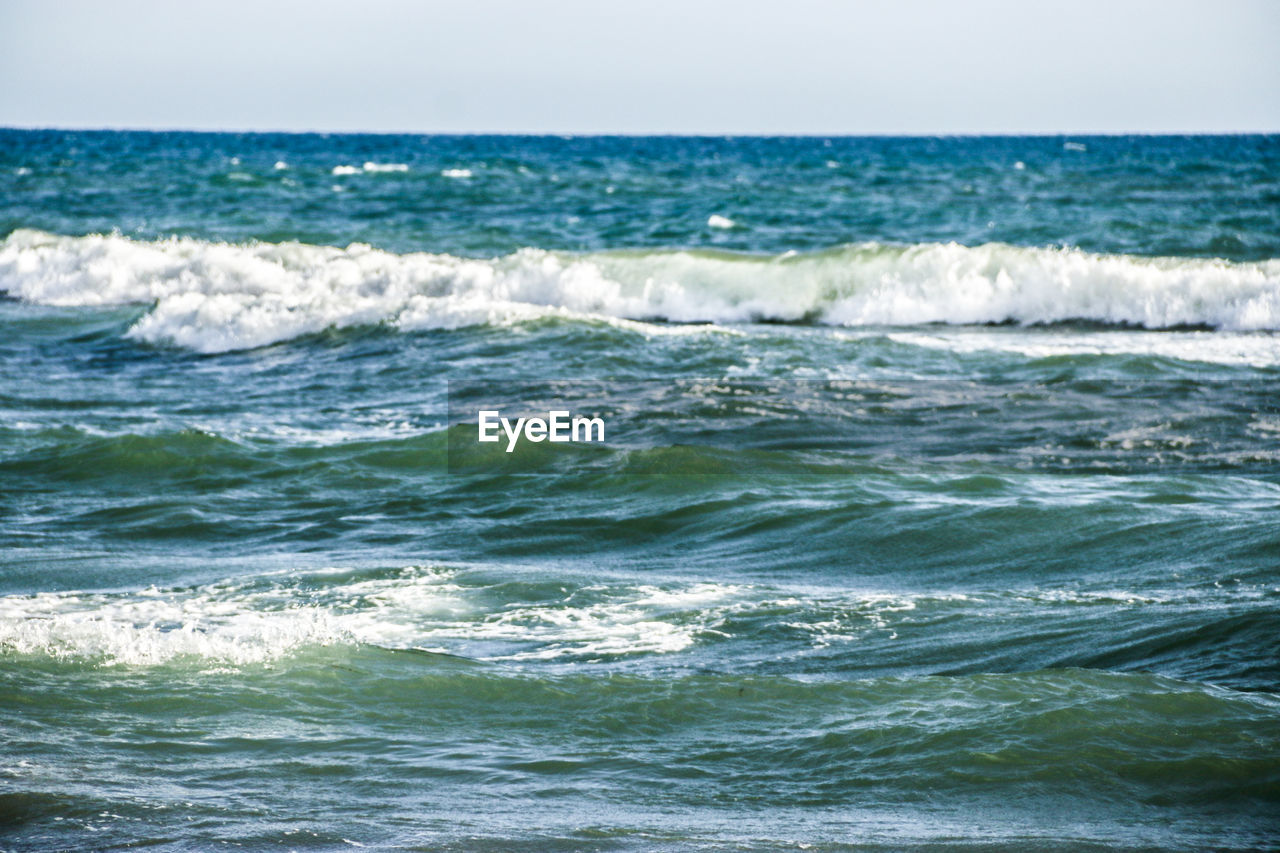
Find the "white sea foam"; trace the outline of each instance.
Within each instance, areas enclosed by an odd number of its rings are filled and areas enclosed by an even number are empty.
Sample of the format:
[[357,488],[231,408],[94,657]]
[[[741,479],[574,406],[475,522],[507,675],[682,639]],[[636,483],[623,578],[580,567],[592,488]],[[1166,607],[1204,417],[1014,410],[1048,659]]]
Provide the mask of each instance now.
[[116,235],[67,237],[20,229],[0,243],[0,289],[19,299],[50,305],[152,304],[130,331],[132,338],[214,352],[260,346],[328,328],[383,322],[408,329],[511,323],[548,316],[727,324],[768,320],[849,326],[922,324],[1045,323],[1078,319],[1161,328],[1200,324],[1226,330],[1280,330],[1280,259],[1252,263],[1089,254],[1081,251],[942,244],[895,247],[863,245],[816,253],[761,257],[679,251],[572,254],[526,249],[495,260],[422,253],[398,255],[360,244],[340,248],[289,243],[235,245],[188,239],[142,242]]
[[[1084,605],[1140,606],[1194,603],[1205,595],[1220,603],[1223,590],[1142,591],[1057,589],[959,593],[943,591],[896,592],[700,582],[565,584],[560,590],[526,589],[493,576],[441,567],[412,566],[373,574],[346,568],[275,572],[196,587],[111,593],[61,592],[0,596],[0,655],[36,655],[108,665],[152,666],[184,661],[204,668],[266,664],[316,647],[368,645],[396,649],[427,649],[491,661],[590,660],[606,656],[672,654],[699,643],[728,639],[763,617],[804,638],[815,649],[893,632],[944,613],[971,613],[986,618],[1011,602],[1030,602],[1047,609]],[[1239,585],[1228,592],[1233,599],[1250,602],[1275,593],[1270,586]]]
[[708,219],[707,223],[708,227],[720,229],[732,229],[736,223],[730,218],[717,214],[713,214]]
[[327,610],[311,607],[261,611],[210,595],[143,593],[133,595],[102,595],[67,593],[49,593],[0,597],[0,650],[73,659],[102,659],[112,664],[155,665],[186,657],[219,664],[241,665],[272,660],[304,646],[330,644],[344,639]]
[[183,658],[221,665],[241,665],[268,662],[310,646],[368,643],[407,647],[420,637],[414,629],[415,620],[454,617],[462,610],[448,572],[411,567],[387,577],[325,584],[316,580],[351,572],[341,569],[271,575],[186,589],[162,590],[151,588],[131,593],[46,593],[0,597],[0,651],[75,659],[98,659],[110,664],[155,665]]
[[362,173],[381,173],[406,172],[410,169],[407,164],[399,163],[388,163],[384,164],[366,160],[360,167],[348,164],[341,164],[332,168],[331,175],[353,175]]
[[241,666],[272,661],[312,646],[368,644],[391,648],[421,648],[466,653],[488,660],[554,659],[564,657],[669,653],[686,648],[733,609],[752,605],[743,599],[750,587],[704,583],[671,586],[629,585],[566,588],[564,598],[492,603],[487,585],[461,585],[447,569],[412,567],[366,579],[346,569],[270,575],[190,589],[162,590],[151,588],[131,593],[46,593],[0,597],[0,653],[37,654],[66,659],[91,659],[109,664],[156,665],[187,658],[205,664]]
[[[519,647],[499,657],[513,660],[651,653],[672,653],[693,645],[697,635],[718,625],[726,614],[742,603],[738,600],[747,587],[709,583],[699,583],[672,589],[648,585],[588,588],[563,602],[549,602],[506,608],[466,627],[467,638],[507,642]],[[451,626],[432,633],[444,640],[457,630]],[[573,599],[581,596],[588,600],[576,605]]]
[[1215,364],[1261,367],[1280,365],[1280,337],[1269,332],[1234,332],[1172,331],[1159,334],[1120,330],[1089,333],[1044,329],[1033,335],[1014,335],[1000,330],[956,329],[925,332],[899,332],[888,335],[891,340],[912,345],[960,353],[1007,352],[1030,358],[1088,355],[1141,355]]
[[474,176],[470,169],[460,168],[444,169],[440,174],[444,177],[448,178],[459,179],[470,178]]

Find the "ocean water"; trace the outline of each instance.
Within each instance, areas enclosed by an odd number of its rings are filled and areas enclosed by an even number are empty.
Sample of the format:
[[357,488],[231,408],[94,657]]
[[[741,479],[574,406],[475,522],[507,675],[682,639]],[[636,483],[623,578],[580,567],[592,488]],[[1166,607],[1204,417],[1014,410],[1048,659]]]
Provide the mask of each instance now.
[[[952,138],[557,138],[1,131],[0,145],[0,846],[5,849],[860,850],[1259,849],[1280,842],[1280,136]],[[491,403],[603,413],[610,429],[603,444],[493,448],[472,443],[478,408]]]

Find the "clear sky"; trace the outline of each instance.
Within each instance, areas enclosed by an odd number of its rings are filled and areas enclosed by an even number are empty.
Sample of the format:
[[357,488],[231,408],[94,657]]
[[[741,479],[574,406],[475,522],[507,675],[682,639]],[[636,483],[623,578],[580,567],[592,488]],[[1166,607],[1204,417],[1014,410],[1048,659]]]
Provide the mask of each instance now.
[[0,0],[0,126],[566,133],[932,133],[1280,131],[1280,0],[777,0],[453,0],[366,0],[362,2],[242,0]]

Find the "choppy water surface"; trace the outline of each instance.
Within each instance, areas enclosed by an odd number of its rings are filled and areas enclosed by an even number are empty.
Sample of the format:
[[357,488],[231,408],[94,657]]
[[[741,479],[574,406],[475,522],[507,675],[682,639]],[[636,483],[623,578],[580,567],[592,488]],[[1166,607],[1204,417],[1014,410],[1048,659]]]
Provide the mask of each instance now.
[[[706,139],[211,135],[0,131],[0,788],[0,844],[7,849],[349,849],[866,849],[1259,848],[1280,839],[1280,141],[1276,138]],[[457,454],[458,408],[481,399],[526,399],[530,387],[626,417],[606,444]]]

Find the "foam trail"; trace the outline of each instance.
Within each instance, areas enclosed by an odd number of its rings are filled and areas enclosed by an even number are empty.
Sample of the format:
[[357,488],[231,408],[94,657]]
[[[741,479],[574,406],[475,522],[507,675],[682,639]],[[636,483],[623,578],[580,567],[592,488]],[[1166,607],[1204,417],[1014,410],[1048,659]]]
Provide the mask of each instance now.
[[926,244],[904,247],[863,244],[813,253],[768,257],[671,250],[574,254],[525,249],[495,260],[423,253],[395,254],[359,244],[341,248],[290,243],[233,245],[183,238],[144,243],[116,235],[66,237],[20,229],[0,243],[0,289],[19,299],[50,305],[153,304],[128,333],[137,339],[214,352],[261,346],[333,327],[386,323],[409,329],[509,323],[551,315],[727,324],[764,320],[849,326],[922,324],[1045,323],[1078,320],[1161,329],[1192,325],[1228,330],[1280,330],[1280,259],[1253,263],[1093,254],[1080,251],[989,245]]
[[891,591],[868,589],[829,590],[743,583],[687,582],[566,584],[557,594],[509,583],[491,585],[446,567],[410,566],[373,572],[338,567],[224,580],[197,587],[116,592],[56,592],[0,596],[0,659],[14,654],[112,665],[153,666],[185,661],[204,666],[239,666],[267,663],[318,647],[368,645],[394,649],[430,649],[492,662],[590,660],[605,656],[665,655],[684,651],[700,643],[749,638],[740,626],[762,619],[786,628],[806,647],[816,649],[864,640],[872,633],[911,627],[919,613],[988,620],[994,614],[1029,607],[1046,614],[1099,605],[1181,607],[1220,606],[1225,594],[1235,606],[1257,606],[1271,593],[1266,585],[1243,584],[1224,590],[1026,588],[1011,592]]
[[11,653],[132,665],[156,665],[184,659],[223,665],[244,665],[272,661],[314,646],[369,644],[393,648],[470,649],[470,644],[482,643],[491,660],[525,660],[606,655],[664,654],[692,646],[698,634],[734,610],[753,607],[748,587],[707,583],[662,587],[646,585],[590,586],[568,593],[564,599],[513,601],[495,610],[483,607],[484,588],[459,585],[451,571],[409,566],[381,577],[361,578],[357,572],[338,569],[275,578],[259,577],[182,590],[147,589],[132,593],[69,592],[0,596],[0,655]]
[[1114,330],[1105,333],[1047,329],[1032,335],[1025,334],[1011,335],[999,330],[965,329],[894,332],[888,336],[891,340],[911,345],[965,354],[996,352],[1012,353],[1034,359],[1059,356],[1122,355],[1154,356],[1193,362],[1262,368],[1280,364],[1280,336],[1264,332],[1229,334],[1200,331],[1174,331],[1155,335],[1141,331]]

